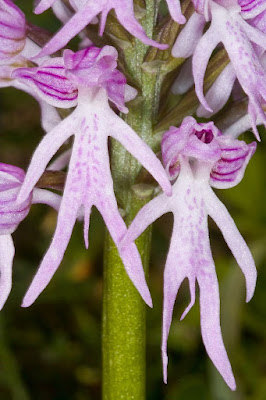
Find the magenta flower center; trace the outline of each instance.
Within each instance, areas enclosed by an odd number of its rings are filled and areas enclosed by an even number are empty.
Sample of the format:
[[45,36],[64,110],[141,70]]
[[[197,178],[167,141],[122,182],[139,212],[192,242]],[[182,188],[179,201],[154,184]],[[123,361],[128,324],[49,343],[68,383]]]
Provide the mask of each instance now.
[[200,131],[195,131],[195,134],[198,138],[200,140],[204,143],[207,144],[211,143],[214,137],[214,136],[211,130],[208,130],[204,129]]

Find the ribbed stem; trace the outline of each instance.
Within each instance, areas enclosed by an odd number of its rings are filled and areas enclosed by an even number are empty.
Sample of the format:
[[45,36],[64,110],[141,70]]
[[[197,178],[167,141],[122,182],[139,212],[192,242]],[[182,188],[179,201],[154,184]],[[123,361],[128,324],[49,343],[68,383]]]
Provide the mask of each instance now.
[[[145,369],[146,348],[145,344],[146,330],[145,312],[146,306],[144,302],[129,279],[126,273],[115,246],[107,232],[105,242],[104,265],[103,329],[102,338],[103,373],[103,400],[145,400]],[[152,142],[152,121],[155,111],[156,97],[156,76],[142,72],[141,67],[146,51],[146,47],[137,41],[135,47],[127,50],[125,56],[129,72],[134,80],[138,82],[141,88],[142,100],[136,103],[130,110],[126,117],[126,121],[149,146]],[[125,220],[128,225],[140,209],[149,200],[148,196],[144,199],[137,196],[132,189],[140,170],[140,165],[118,142],[112,142],[112,171],[117,198],[125,213]],[[150,249],[151,229],[147,229],[136,242],[142,259],[144,269],[147,273],[148,268]],[[145,28],[148,35],[152,35],[155,16],[155,2],[151,0],[146,0],[146,15]]]

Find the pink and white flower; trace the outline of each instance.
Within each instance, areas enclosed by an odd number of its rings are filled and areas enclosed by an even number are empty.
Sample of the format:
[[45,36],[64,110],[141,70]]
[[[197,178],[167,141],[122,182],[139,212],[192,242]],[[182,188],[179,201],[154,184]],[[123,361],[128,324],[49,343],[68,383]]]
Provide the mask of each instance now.
[[[117,51],[112,47],[106,46],[102,49],[92,47],[75,53],[69,50],[65,50],[63,59],[54,59],[37,68],[27,69],[16,69],[15,77],[35,89],[39,96],[53,105],[72,107],[75,103],[77,106],[70,116],[65,119],[45,136],[35,151],[19,196],[19,201],[23,202],[30,192],[61,145],[74,134],[74,143],[56,229],[52,242],[24,299],[23,306],[31,305],[49,282],[61,262],[79,212],[84,211],[84,239],[88,248],[88,232],[91,207],[95,205],[101,214],[116,245],[126,233],[126,226],[118,210],[113,188],[108,149],[108,137],[110,136],[119,141],[156,179],[169,196],[171,192],[171,186],[162,165],[149,147],[138,136],[110,107],[108,100],[114,103],[119,110],[126,112],[125,102],[135,97],[136,91],[128,86],[124,76],[116,68]],[[120,251],[127,273],[145,301],[151,306],[151,298],[145,279],[140,256],[134,243]]]
[[32,204],[40,203],[47,204],[56,209],[59,208],[61,197],[56,194],[46,190],[36,188],[30,192],[23,202],[19,204],[16,202],[18,194],[25,178],[25,174],[23,170],[15,166],[6,164],[0,163],[0,308],[1,310],[6,301],[11,289],[12,283],[12,268],[15,251],[13,241],[11,235],[17,228],[21,221],[25,219],[28,214]]
[[[65,24],[61,29],[44,47],[36,56],[35,58],[40,58],[49,55],[66,46],[69,41],[83,30],[86,26],[92,22],[97,15],[101,13],[100,27],[99,34],[102,35],[105,29],[106,21],[109,12],[114,9],[118,20],[123,27],[130,33],[145,44],[164,49],[169,46],[161,44],[147,37],[145,31],[134,15],[133,0],[100,0],[96,1],[92,0],[76,1],[72,1],[76,13]],[[41,0],[35,10],[36,13],[41,13],[53,5],[56,0]]]
[[247,293],[245,300],[249,301],[252,297],[255,289],[257,274],[253,258],[243,238],[239,232],[232,218],[225,207],[217,197],[211,187],[224,189],[233,187],[239,183],[243,177],[245,169],[256,148],[256,143],[247,144],[224,135],[210,122],[203,124],[197,123],[193,117],[186,117],[179,128],[172,127],[165,134],[162,141],[162,154],[165,167],[171,180],[175,180],[173,186],[173,195],[167,198],[163,193],[156,197],[141,209],[132,223],[120,244],[120,248],[125,248],[130,244],[153,222],[165,213],[172,212],[174,216],[174,222],[172,236],[164,273],[164,294],[162,350],[164,381],[167,382],[167,340],[170,328],[175,300],[180,286],[184,279],[188,277],[191,297],[191,301],[181,317],[182,320],[195,303],[195,286],[197,281],[200,291],[200,306],[202,338],[207,352],[216,367],[232,391],[236,388],[235,381],[227,354],[223,342],[220,324],[220,306],[218,282],[210,246],[208,227],[208,215],[215,221],[237,262],[245,276]]

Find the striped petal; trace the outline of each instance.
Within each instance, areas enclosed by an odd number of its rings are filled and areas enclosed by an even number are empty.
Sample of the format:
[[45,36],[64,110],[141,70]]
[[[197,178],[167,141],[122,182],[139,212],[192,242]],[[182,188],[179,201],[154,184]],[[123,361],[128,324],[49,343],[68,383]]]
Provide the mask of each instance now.
[[210,185],[216,188],[223,189],[230,188],[235,186],[241,181],[243,177],[248,163],[250,159],[254,153],[256,149],[256,142],[250,143],[252,144],[247,144],[243,141],[233,140],[227,136],[223,136],[222,138],[219,138],[221,149],[221,157],[215,165],[212,170],[210,176]]
[[10,0],[2,0],[0,4],[0,61],[8,59],[15,56],[23,50],[25,44],[26,38],[26,30],[25,17],[21,10]]
[[53,59],[45,62],[39,67],[33,68],[16,68],[12,74],[12,77],[23,83],[33,89],[41,99],[56,107],[65,108],[69,108],[75,106],[77,103],[77,99],[78,93],[77,89],[73,84],[66,76],[62,58]]
[[243,17],[243,18],[248,19],[255,17],[260,14],[264,11],[266,10],[266,5],[265,0],[238,0],[238,2],[241,7],[241,13]]

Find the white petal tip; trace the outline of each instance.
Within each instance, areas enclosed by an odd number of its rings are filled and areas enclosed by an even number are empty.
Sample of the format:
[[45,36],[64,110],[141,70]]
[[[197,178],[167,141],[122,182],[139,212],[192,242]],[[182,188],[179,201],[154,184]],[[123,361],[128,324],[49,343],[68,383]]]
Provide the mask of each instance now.
[[148,288],[147,287],[146,292],[145,294],[141,294],[142,297],[146,304],[151,308],[153,308],[153,304],[151,296]]
[[180,16],[179,20],[177,22],[180,24],[185,24],[186,22],[186,18],[184,16]]
[[235,391],[236,389],[236,383],[234,377],[231,377],[233,378],[229,380],[231,381],[227,382],[227,383],[229,387],[232,391]]
[[35,300],[36,299],[28,298],[27,293],[22,301],[21,307],[24,308],[30,307],[34,302]]
[[153,303],[151,298],[149,298],[148,300],[147,298],[146,304],[151,308],[153,308]]
[[21,305],[22,308],[29,308],[27,307],[31,306],[32,303],[28,302],[24,300],[23,301]]

